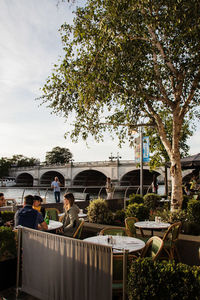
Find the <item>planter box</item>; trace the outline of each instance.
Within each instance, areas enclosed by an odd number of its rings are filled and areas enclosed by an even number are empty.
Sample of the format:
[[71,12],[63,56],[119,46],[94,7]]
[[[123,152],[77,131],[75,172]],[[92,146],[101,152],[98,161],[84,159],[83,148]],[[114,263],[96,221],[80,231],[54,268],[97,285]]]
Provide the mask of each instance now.
[[0,261],[0,291],[11,287],[16,285],[16,278],[17,262],[17,258],[13,258],[15,259],[4,260],[6,261]]

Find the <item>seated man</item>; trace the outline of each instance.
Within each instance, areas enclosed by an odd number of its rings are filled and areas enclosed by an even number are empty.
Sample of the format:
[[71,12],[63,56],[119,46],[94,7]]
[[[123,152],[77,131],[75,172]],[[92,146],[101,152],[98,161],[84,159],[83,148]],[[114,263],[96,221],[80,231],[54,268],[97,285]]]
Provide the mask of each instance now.
[[[0,226],[11,226],[13,225],[13,221],[8,221],[4,223],[1,213],[1,210],[0,213]],[[4,194],[2,193],[0,193],[0,207],[6,206],[5,205],[5,201]]]
[[0,193],[0,207],[1,207],[5,206],[6,202],[5,198],[3,193]]
[[39,229],[48,230],[48,227],[43,218],[41,214],[36,210],[32,208],[34,198],[32,195],[28,195],[24,197],[24,206],[16,212],[15,217],[15,227],[19,225],[26,227],[28,227],[34,229]]

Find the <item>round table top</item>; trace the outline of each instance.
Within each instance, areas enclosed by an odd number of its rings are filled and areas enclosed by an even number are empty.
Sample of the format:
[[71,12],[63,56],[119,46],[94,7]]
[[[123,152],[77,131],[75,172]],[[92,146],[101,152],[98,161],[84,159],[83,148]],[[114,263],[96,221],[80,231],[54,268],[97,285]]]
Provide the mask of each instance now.
[[[140,250],[144,248],[145,247],[145,243],[141,240],[136,238],[125,236],[120,236],[112,235],[114,236],[108,235],[98,235],[100,236],[95,236],[84,239],[84,241],[92,243],[101,245],[112,246],[113,250],[113,253],[121,253],[124,251],[122,250],[127,250],[130,252],[135,252]],[[112,236],[112,243],[109,242],[109,240]]]
[[[85,213],[80,212],[78,215],[79,218],[83,218],[87,217],[87,214]],[[64,216],[64,214],[66,213],[61,213],[57,215],[60,217]]]
[[48,231],[57,229],[62,227],[63,225],[63,223],[61,222],[56,221],[52,220],[49,220],[48,229]]
[[134,225],[139,228],[148,229],[164,229],[168,228],[171,224],[163,222],[147,221],[143,221],[139,222],[136,222]]

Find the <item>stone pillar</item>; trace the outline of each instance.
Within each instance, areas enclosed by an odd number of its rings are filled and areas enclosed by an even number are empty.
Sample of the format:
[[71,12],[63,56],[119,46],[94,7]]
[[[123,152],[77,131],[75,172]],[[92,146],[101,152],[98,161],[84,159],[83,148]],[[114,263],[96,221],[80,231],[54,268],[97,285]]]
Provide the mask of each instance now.
[[33,178],[33,186],[38,186],[39,184],[39,179],[37,178]]

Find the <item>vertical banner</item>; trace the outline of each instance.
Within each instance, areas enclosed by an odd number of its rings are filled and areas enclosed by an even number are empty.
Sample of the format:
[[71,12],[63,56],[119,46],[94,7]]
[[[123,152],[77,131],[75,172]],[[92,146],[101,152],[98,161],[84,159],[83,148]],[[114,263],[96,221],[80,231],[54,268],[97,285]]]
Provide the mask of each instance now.
[[[149,138],[150,137],[147,136],[143,137],[143,162],[149,162],[150,158],[149,149]],[[136,138],[135,139],[135,160],[136,162],[140,162],[140,137]]]
[[135,139],[135,147],[134,145],[135,153],[135,160],[136,162],[140,162],[140,137],[136,138]]
[[149,151],[149,137],[147,136],[145,137],[143,137],[143,162],[149,162],[150,158]]

